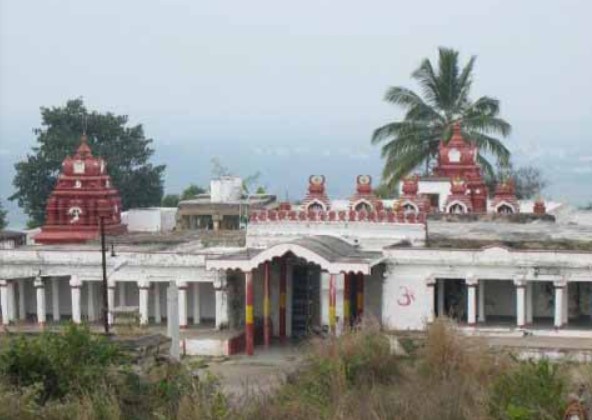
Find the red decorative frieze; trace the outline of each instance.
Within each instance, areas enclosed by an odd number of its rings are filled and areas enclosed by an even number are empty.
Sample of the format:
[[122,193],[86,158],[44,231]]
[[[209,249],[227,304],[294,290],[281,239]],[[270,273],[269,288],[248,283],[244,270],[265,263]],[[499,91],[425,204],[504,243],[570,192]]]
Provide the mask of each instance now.
[[410,212],[396,211],[392,209],[384,209],[377,212],[373,211],[368,212],[364,210],[358,211],[353,210],[347,211],[302,211],[298,212],[292,211],[286,214],[286,216],[283,220],[279,215],[280,213],[274,210],[259,210],[251,213],[249,219],[251,224],[276,223],[288,223],[292,222],[297,223],[425,223],[426,217],[426,212]]
[[81,143],[73,157],[66,157],[62,164],[62,170],[52,193],[47,201],[46,210],[46,222],[41,231],[34,239],[37,243],[79,243],[98,238],[100,221],[102,217],[106,233],[111,234],[119,234],[126,231],[126,227],[121,224],[121,200],[118,192],[114,187],[106,170],[106,163],[103,159],[93,157],[86,134],[81,137]]

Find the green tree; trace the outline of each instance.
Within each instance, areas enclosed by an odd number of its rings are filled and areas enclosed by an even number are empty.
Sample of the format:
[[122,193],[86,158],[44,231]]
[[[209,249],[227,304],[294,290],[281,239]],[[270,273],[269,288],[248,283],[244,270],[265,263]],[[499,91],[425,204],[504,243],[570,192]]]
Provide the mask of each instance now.
[[8,223],[6,218],[7,214],[7,212],[8,211],[4,210],[1,200],[0,202],[0,230],[5,229]]
[[421,95],[407,88],[398,86],[389,88],[386,93],[385,101],[404,108],[405,114],[403,120],[389,123],[374,130],[372,144],[382,144],[382,155],[385,160],[383,175],[384,181],[388,184],[393,185],[415,168],[423,164],[428,173],[432,160],[436,157],[440,140],[448,142],[452,134],[452,128],[455,122],[461,122],[464,137],[476,143],[480,150],[478,161],[486,173],[494,173],[493,167],[483,154],[490,154],[501,162],[508,162],[511,153],[495,135],[507,136],[511,130],[510,124],[499,117],[500,107],[498,100],[487,96],[481,97],[474,101],[470,99],[469,95],[473,79],[473,70],[476,58],[472,56],[461,71],[457,51],[445,48],[439,48],[438,68],[434,68],[429,59],[424,59],[418,69],[412,73],[412,78],[420,84]]
[[37,137],[37,144],[26,158],[15,165],[16,175],[13,181],[16,192],[9,200],[16,200],[29,218],[30,226],[40,225],[44,222],[46,201],[53,189],[64,158],[74,153],[79,143],[82,132],[86,129],[90,146],[94,155],[103,157],[108,163],[108,171],[122,198],[123,209],[159,205],[163,194],[163,179],[164,165],[153,166],[149,161],[154,151],[150,147],[152,140],[145,137],[142,125],[128,126],[128,116],[107,113],[89,112],[85,107],[82,99],[69,100],[64,107],[41,108],[42,127],[33,130]]
[[196,197],[200,194],[202,194],[206,192],[203,188],[195,184],[190,184],[182,193],[180,199],[181,200],[188,200],[192,199]]
[[175,208],[177,207],[180,200],[180,196],[177,194],[168,194],[163,197],[163,198],[161,202],[161,206],[164,207],[171,207]]

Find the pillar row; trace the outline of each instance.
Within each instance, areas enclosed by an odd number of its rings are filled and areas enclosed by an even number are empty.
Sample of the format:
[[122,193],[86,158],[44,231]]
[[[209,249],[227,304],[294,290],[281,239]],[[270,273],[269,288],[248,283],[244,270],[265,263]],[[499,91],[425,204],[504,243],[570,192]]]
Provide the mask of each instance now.
[[478,280],[474,278],[470,278],[466,280],[467,286],[467,323],[471,326],[476,325],[477,315],[477,296],[476,292]]
[[7,280],[0,280],[0,304],[2,316],[2,325],[9,325],[8,305],[8,301]]
[[142,281],[138,281],[139,297],[139,303],[140,325],[147,325],[149,320],[149,310],[148,301],[150,285],[149,281],[144,280]]
[[61,318],[60,313],[60,309],[59,282],[59,278],[53,277],[51,280],[51,286],[52,294],[51,292],[52,302],[52,317],[54,322],[59,322]]
[[188,287],[186,282],[179,282],[178,285],[178,300],[179,326],[182,330],[187,328],[187,287]]
[[554,283],[555,290],[554,309],[554,324],[555,328],[561,328],[563,325],[563,309],[564,303],[565,283]]

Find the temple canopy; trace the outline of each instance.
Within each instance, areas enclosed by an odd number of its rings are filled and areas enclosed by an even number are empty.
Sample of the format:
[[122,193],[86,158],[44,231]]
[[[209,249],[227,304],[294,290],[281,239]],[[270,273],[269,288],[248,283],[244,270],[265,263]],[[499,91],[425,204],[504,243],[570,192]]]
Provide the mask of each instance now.
[[243,271],[250,271],[267,261],[282,257],[287,254],[292,254],[309,262],[319,265],[321,269],[330,273],[351,272],[358,272],[364,274],[370,274],[372,267],[383,261],[382,253],[378,252],[361,251],[358,247],[336,237],[318,235],[297,239],[293,241],[277,244],[265,249],[247,249],[237,253],[206,260],[206,270],[220,270],[235,269]]

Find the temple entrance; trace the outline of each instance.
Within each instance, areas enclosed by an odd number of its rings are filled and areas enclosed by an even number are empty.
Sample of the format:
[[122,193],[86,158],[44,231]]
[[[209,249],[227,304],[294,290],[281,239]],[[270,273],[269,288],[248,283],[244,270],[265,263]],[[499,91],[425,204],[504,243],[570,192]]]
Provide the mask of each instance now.
[[437,316],[447,316],[458,321],[467,321],[467,288],[464,279],[438,279],[438,289],[435,298],[436,299],[435,306]]
[[296,265],[293,269],[292,312],[292,337],[298,339],[310,335],[319,324],[320,312],[320,304],[319,300],[320,292],[320,270],[314,266],[304,265]]

